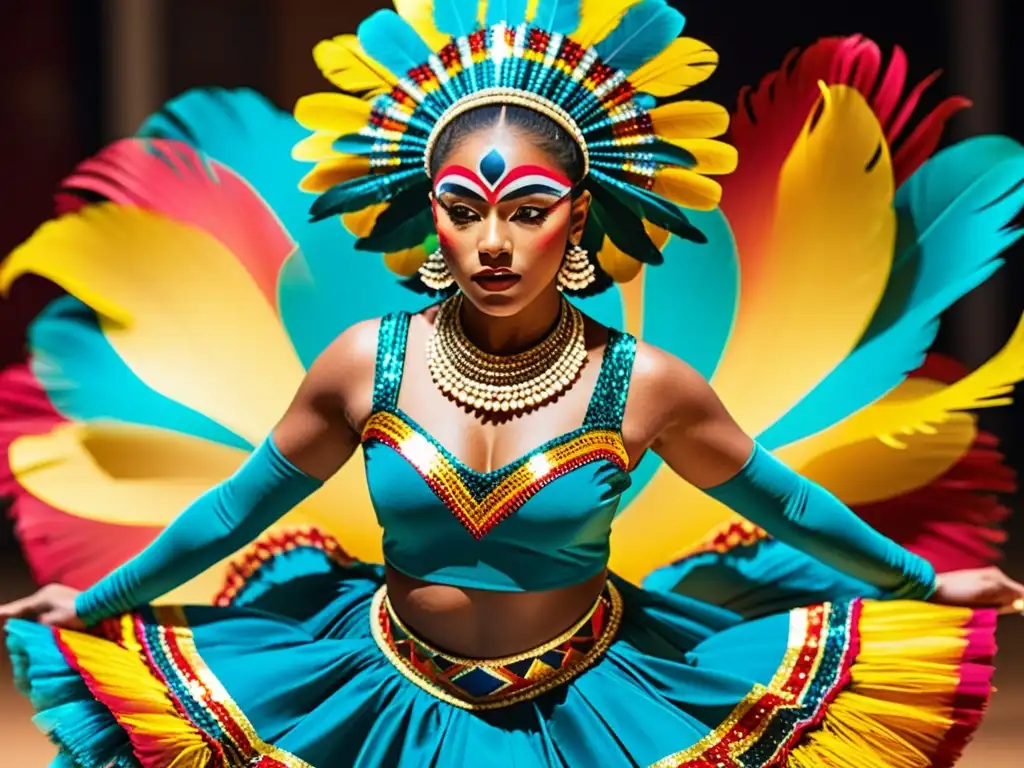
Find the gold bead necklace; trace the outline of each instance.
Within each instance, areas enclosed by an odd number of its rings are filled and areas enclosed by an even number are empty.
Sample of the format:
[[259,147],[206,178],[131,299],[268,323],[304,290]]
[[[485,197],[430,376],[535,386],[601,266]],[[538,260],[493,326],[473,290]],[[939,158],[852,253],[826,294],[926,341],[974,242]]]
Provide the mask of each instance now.
[[552,332],[536,346],[523,352],[506,356],[488,354],[473,345],[466,335],[461,323],[461,294],[456,294],[441,305],[435,319],[433,332],[427,348],[428,364],[431,378],[441,391],[458,401],[477,410],[491,412],[514,412],[539,406],[553,399],[575,381],[587,357],[582,314],[563,298],[558,323]]

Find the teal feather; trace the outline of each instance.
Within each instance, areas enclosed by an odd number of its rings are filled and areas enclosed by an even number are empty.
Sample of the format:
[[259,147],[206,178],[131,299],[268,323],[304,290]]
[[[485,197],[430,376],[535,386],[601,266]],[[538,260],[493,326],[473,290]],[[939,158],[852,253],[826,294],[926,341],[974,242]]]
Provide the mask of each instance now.
[[446,34],[456,37],[466,36],[480,28],[476,16],[477,3],[464,0],[434,0],[434,22],[437,29]]
[[783,445],[822,430],[871,403],[902,382],[908,373],[920,365],[937,332],[939,315],[957,300],[989,278],[1003,263],[1000,254],[1020,238],[1022,230],[1008,226],[1024,206],[1024,147],[1010,138],[986,135],[961,142],[929,159],[897,192],[895,201],[899,230],[893,271],[877,312],[858,348],[813,390],[759,438],[768,448]]
[[[356,155],[369,155],[373,153],[375,145],[384,142],[381,138],[359,134],[348,134],[335,140],[332,146],[335,151],[342,153]],[[400,143],[399,148],[395,154],[412,158],[419,158],[421,163],[426,141],[420,138],[406,134]]]
[[248,442],[204,415],[157,392],[141,381],[116,352],[99,326],[96,314],[83,303],[72,297],[61,297],[48,305],[29,326],[28,335],[33,373],[46,392],[55,409],[68,419],[79,421],[110,420],[165,429],[248,450],[253,448]]
[[[140,135],[186,141],[244,177],[270,206],[299,247],[283,266],[278,279],[278,304],[282,321],[302,363],[308,366],[342,330],[355,323],[398,309],[417,311],[430,303],[430,297],[418,296],[404,288],[382,260],[355,249],[355,237],[337,222],[311,223],[309,216],[311,195],[300,190],[298,185],[311,166],[291,158],[291,147],[310,134],[292,118],[252,90],[192,90],[176,98],[144,123]],[[352,282],[353,274],[360,276],[357,285]]]
[[603,148],[591,151],[590,155],[592,159],[616,165],[620,170],[624,162],[634,159],[638,162],[653,161],[662,165],[686,168],[693,168],[696,164],[696,160],[693,154],[681,147],[660,140],[656,140],[652,143],[615,149],[611,148]]
[[615,29],[603,40],[593,46],[603,62],[610,67],[621,70],[628,74],[638,69],[658,55],[680,36],[685,24],[685,16],[666,4],[665,0],[643,0],[626,12]]
[[587,187],[592,195],[591,213],[600,227],[612,242],[621,250],[633,258],[646,264],[659,265],[663,262],[662,254],[649,237],[633,201],[625,202],[618,197],[607,187],[599,183],[589,183]]
[[682,238],[697,243],[705,243],[705,236],[690,220],[680,207],[661,197],[637,186],[624,183],[599,170],[593,170],[591,176],[598,182],[631,206],[635,212],[653,224]]
[[411,70],[425,64],[433,53],[411,25],[395,12],[385,9],[373,13],[358,26],[357,35],[360,43],[368,55],[399,77],[404,77]]
[[386,210],[379,215],[370,234],[356,242],[355,248],[362,251],[389,252],[402,250],[422,244],[425,238],[434,232],[433,215],[428,203],[430,188],[429,182],[424,182],[399,193],[391,202]]
[[527,0],[488,0],[485,18],[487,28],[505,21],[508,27],[515,27],[526,21]]
[[314,202],[310,210],[311,220],[315,222],[336,215],[359,211],[373,204],[389,201],[393,196],[418,183],[425,177],[425,171],[421,167],[388,174],[372,175],[351,180],[337,185],[319,196]]
[[[725,216],[720,209],[688,212],[694,223],[707,236],[707,243],[702,245],[672,237],[663,249],[664,264],[643,271],[643,337],[645,341],[682,359],[707,380],[713,376],[731,332],[739,299],[739,264],[734,237]],[[622,509],[641,491],[663,462],[650,451],[631,474],[633,482],[622,500]]]
[[532,23],[543,30],[553,33],[569,34],[576,31],[580,24],[580,14],[581,4],[580,0],[540,0],[537,7]]

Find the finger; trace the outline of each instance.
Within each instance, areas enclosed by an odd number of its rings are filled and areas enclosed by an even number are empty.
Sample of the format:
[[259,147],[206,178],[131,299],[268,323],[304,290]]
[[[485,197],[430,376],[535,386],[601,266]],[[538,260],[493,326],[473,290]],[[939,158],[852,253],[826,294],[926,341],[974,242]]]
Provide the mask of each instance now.
[[22,618],[33,615],[34,611],[33,599],[30,597],[13,601],[4,605],[0,606],[0,620],[4,620],[14,618]]
[[1024,585],[1009,578],[1005,577],[1002,588],[1003,606],[1000,612],[1005,614],[1012,613],[1024,614]]

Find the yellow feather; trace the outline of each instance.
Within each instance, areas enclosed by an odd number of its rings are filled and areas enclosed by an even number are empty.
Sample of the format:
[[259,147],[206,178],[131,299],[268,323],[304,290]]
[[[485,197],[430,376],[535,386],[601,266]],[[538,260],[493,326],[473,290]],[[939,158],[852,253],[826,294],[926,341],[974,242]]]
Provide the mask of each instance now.
[[370,170],[369,158],[363,156],[345,155],[338,155],[337,157],[319,162],[300,182],[300,190],[318,193],[323,192],[340,183],[366,175]]
[[413,276],[426,260],[427,255],[422,247],[414,247],[405,250],[384,254],[385,265],[393,272],[403,277],[409,277]]
[[396,76],[366,54],[355,35],[342,35],[329,40],[323,41],[316,45],[313,52],[315,61],[326,78],[342,91],[358,94],[364,94],[368,97],[388,92],[398,82]]
[[389,205],[388,202],[375,204],[356,212],[345,214],[342,217],[343,224],[350,233],[359,238],[367,237],[372,231],[377,219]]
[[139,208],[102,203],[45,224],[28,241],[13,252],[0,270],[0,283],[6,284],[21,274],[32,273],[52,281],[101,314],[101,327],[109,343],[132,372],[152,389],[215,420],[253,444],[259,443],[287,409],[303,377],[303,368],[275,311],[242,263],[222,243],[204,231]]
[[[625,283],[633,280],[640,272],[642,263],[628,255],[616,246],[609,238],[605,237],[601,249],[597,255],[598,262],[602,269],[618,283]],[[663,249],[668,240],[670,233],[644,220],[644,225],[648,235],[657,248]]]
[[333,159],[343,155],[334,149],[334,143],[340,134],[330,132],[318,131],[295,144],[292,149],[292,158],[298,161],[311,162],[319,162]]
[[299,98],[294,110],[294,116],[297,122],[311,130],[332,132],[336,137],[357,132],[368,125],[371,109],[369,103],[362,99],[345,94],[331,93],[316,93]]
[[586,48],[599,42],[615,29],[625,12],[642,0],[581,0],[580,19],[580,25],[574,33],[568,35],[571,39]]
[[[814,108],[781,169],[772,231],[766,234],[763,252],[740,255],[742,268],[746,273],[736,321],[713,382],[720,397],[743,428],[755,436],[773,423],[804,396],[854,349],[872,317],[889,277],[896,229],[893,207],[894,182],[890,154],[875,114],[859,92],[843,85],[824,88],[819,112]],[[757,397],[751,396],[751,381],[758,381]]]
[[[861,337],[876,308],[888,278],[895,236],[895,221],[892,206],[894,187],[890,157],[875,115],[859,93],[844,86],[834,86],[824,94],[824,109],[812,131],[810,118],[781,171],[774,225],[761,260],[752,266],[742,253],[743,269],[756,268],[757,279],[746,285],[734,330],[712,383],[741,426],[755,436],[772,424],[849,354]],[[613,531],[612,568],[635,579],[668,562],[710,528],[730,518],[732,513],[663,466],[616,521]],[[668,192],[675,202],[694,202],[693,181],[704,178],[691,172],[690,177],[659,176],[654,191]]]
[[706,80],[717,68],[719,57],[717,53],[704,42],[688,37],[683,37],[675,40],[660,54],[629,76],[629,80],[638,90],[660,97],[673,96]]
[[691,170],[697,174],[710,175],[719,175],[732,173],[737,168],[738,154],[736,148],[729,144],[711,139],[694,138],[690,139],[676,140],[669,142],[690,152],[696,160],[696,164]]
[[660,138],[670,141],[693,138],[711,138],[723,135],[728,128],[730,119],[728,110],[723,106],[714,102],[695,100],[684,100],[657,107],[649,112],[655,133]]
[[657,172],[655,177],[654,192],[667,198],[681,207],[699,210],[712,210],[717,206],[721,198],[721,187],[719,183],[688,169],[673,167],[664,167]]
[[434,9],[432,0],[394,0],[394,6],[396,11],[420,36],[432,50],[437,51],[444,47],[450,41],[450,36],[438,30],[434,23],[433,14]]
[[908,438],[913,435],[934,433],[939,427],[955,417],[960,412],[1011,404],[1014,385],[1024,378],[1024,318],[1022,318],[1007,344],[987,362],[957,382],[913,399],[888,399],[853,416],[842,425],[848,440],[876,438],[895,448],[905,447]]

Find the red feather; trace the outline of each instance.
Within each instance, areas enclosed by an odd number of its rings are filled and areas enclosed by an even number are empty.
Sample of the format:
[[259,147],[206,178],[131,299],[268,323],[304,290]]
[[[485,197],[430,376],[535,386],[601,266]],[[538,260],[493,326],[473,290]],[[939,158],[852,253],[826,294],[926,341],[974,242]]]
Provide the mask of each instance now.
[[99,523],[62,512],[29,494],[18,482],[11,471],[8,458],[11,442],[22,436],[48,433],[66,420],[54,409],[45,392],[27,365],[19,364],[0,371],[0,471],[0,495],[11,499],[10,515],[24,556],[37,584],[60,583],[80,589],[84,589],[145,547],[159,532],[158,528],[122,526]]
[[971,104],[962,97],[947,98],[925,116],[907,139],[900,139],[924,91],[936,80],[938,72],[923,80],[903,99],[907,73],[906,55],[897,46],[883,74],[881,49],[871,40],[858,36],[824,38],[804,50],[794,49],[785,58],[780,69],[765,76],[756,88],[742,88],[728,137],[739,151],[740,162],[736,172],[722,178],[723,196],[721,207],[732,227],[743,264],[741,273],[744,283],[757,281],[759,264],[753,263],[760,250],[757,246],[771,230],[777,182],[782,166],[820,94],[818,83],[850,85],[862,93],[878,117],[893,152],[894,175],[898,187],[934,152],[949,116]]
[[245,180],[228,167],[201,155],[188,144],[171,140],[126,139],[113,144],[79,165],[64,182],[56,197],[56,206],[59,214],[75,211],[99,197],[119,204],[143,207],[163,214],[177,221],[201,228],[222,242],[246,269],[269,302],[276,307],[277,279],[282,264],[297,247],[269,206]]
[[[1016,472],[1005,463],[1003,454],[998,451],[998,437],[980,430],[970,449],[945,473],[927,486],[895,498],[856,507],[855,511],[875,528],[931,562],[940,572],[991,565],[1001,559],[1001,547],[1007,538],[1001,525],[1011,512],[1000,500],[1000,494],[1013,494],[1016,490]],[[968,373],[966,367],[947,357],[932,353],[913,375],[952,384]]]

